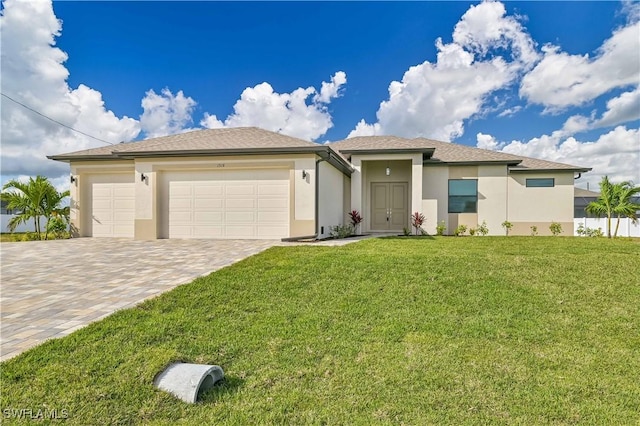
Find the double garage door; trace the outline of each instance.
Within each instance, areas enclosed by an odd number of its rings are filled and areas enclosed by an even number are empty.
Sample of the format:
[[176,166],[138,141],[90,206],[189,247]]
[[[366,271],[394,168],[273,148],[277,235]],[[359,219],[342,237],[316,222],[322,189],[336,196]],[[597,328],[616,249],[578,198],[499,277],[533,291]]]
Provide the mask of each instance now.
[[[158,196],[159,218],[161,225],[160,238],[172,238],[275,239],[289,236],[289,171],[284,169],[259,170],[160,172]],[[91,214],[85,217],[85,235],[96,237],[134,237],[135,187],[133,173],[97,174],[88,176],[88,196],[84,199],[90,199]]]
[[188,238],[267,239],[287,237],[289,233],[289,171],[284,169],[260,170],[189,171],[161,173],[160,218],[162,225],[161,238]]

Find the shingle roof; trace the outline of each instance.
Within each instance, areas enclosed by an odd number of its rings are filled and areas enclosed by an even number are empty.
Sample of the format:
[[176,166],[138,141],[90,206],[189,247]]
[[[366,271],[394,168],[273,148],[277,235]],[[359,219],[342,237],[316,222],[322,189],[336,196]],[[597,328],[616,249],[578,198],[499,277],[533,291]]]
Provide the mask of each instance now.
[[574,187],[574,197],[599,197],[600,193],[576,187],[575,189]]
[[125,154],[130,153],[150,153],[154,152],[228,150],[317,147],[315,143],[254,127],[239,127],[235,128],[209,129],[194,131],[144,140],[138,142],[124,143],[112,146],[102,147],[53,156],[54,159],[72,159],[76,157],[99,156],[109,156],[113,153]]
[[134,142],[96,148],[52,156],[48,158],[64,161],[87,158],[119,158],[140,155],[173,155],[195,153],[214,153],[218,151],[234,151],[243,152],[295,150],[306,151],[326,150],[328,147],[347,159],[350,153],[361,151],[422,151],[431,163],[467,163],[502,162],[510,165],[512,171],[538,170],[562,170],[587,171],[591,169],[526,157],[423,138],[410,139],[393,136],[372,136],[356,137],[328,144],[322,145],[255,127],[228,128],[199,130]]
[[397,149],[434,150],[432,155],[428,162],[439,163],[471,163],[494,162],[504,162],[512,165],[511,170],[564,170],[587,171],[591,169],[566,164],[548,161],[467,146],[454,143],[444,142],[423,138],[408,139],[392,136],[365,136],[363,137],[356,137],[329,144],[329,146],[344,153],[354,153],[358,151],[385,150]]

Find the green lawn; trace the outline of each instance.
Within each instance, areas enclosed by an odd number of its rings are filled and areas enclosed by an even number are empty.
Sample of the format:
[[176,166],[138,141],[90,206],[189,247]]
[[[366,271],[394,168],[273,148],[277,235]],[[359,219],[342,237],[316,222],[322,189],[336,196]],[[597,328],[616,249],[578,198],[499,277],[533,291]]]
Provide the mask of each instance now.
[[[187,424],[526,424],[637,424],[640,420],[640,242],[628,239],[540,237],[411,238],[369,240],[342,247],[276,247],[136,307],[121,312],[61,339],[50,341],[1,365],[1,410],[16,409],[66,410],[69,424],[173,424],[180,418]],[[190,406],[152,387],[153,376],[175,360],[222,365],[228,378],[205,396],[203,402]]]

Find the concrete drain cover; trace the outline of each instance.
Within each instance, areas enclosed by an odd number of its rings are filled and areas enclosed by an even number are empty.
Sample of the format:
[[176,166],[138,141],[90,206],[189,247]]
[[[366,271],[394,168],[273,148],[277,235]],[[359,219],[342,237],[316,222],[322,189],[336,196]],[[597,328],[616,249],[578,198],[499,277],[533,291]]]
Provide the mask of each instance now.
[[170,365],[154,379],[154,384],[157,388],[168,392],[180,399],[188,403],[196,403],[199,394],[213,387],[215,383],[224,378],[224,373],[221,367],[214,365],[193,364],[185,363],[175,363]]

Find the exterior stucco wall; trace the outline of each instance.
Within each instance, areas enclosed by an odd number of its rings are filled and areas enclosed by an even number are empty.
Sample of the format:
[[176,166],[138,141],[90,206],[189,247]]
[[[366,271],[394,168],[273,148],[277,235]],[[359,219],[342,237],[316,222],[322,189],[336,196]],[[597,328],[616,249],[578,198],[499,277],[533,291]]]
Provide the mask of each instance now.
[[423,166],[422,191],[423,205],[424,207],[422,212],[425,216],[426,222],[425,230],[431,234],[436,234],[436,225],[443,220],[449,230],[449,216],[447,212],[448,206],[448,190],[449,168],[446,166]]
[[[548,227],[553,221],[561,224],[565,235],[570,235],[573,227],[574,179],[573,172],[535,173],[528,173],[519,172],[509,174],[509,198],[508,219],[513,225],[510,235],[530,235],[532,226],[537,226],[539,235],[552,235]],[[555,178],[555,186],[546,188],[526,187],[526,178]]]
[[505,233],[502,223],[506,220],[507,214],[507,167],[503,165],[488,166],[478,166],[478,210],[477,223],[481,224],[485,221],[489,231],[489,235],[504,235]]
[[332,166],[323,161],[318,164],[319,170],[319,225],[318,230],[320,239],[330,235],[330,227],[344,224],[343,189],[343,174]]

